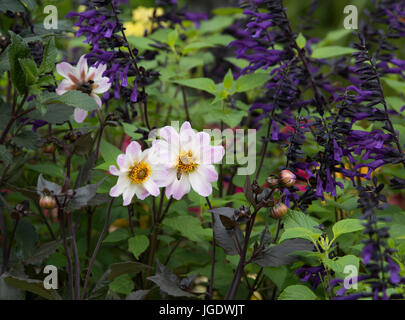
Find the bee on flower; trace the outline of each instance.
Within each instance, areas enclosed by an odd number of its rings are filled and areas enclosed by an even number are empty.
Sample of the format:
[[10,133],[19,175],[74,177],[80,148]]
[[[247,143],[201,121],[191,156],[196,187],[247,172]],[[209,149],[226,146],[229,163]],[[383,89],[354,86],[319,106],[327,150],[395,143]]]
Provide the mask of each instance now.
[[166,126],[160,130],[160,140],[155,144],[159,147],[160,159],[165,159],[165,164],[168,171],[166,193],[167,199],[172,195],[174,199],[179,200],[192,189],[202,196],[207,198],[212,192],[212,187],[211,183],[217,181],[218,175],[213,164],[221,162],[225,152],[223,146],[210,146],[211,139],[209,134],[205,132],[195,132],[191,127],[190,122],[184,122],[179,131],[170,126]]
[[[109,90],[111,86],[111,84],[108,77],[103,77],[103,74],[107,67],[107,64],[101,64],[97,67],[92,66],[88,67],[87,60],[83,54],[80,58],[76,68],[65,61],[56,65],[56,69],[59,74],[65,78],[59,85],[55,92],[59,95],[61,95],[69,91],[77,90],[87,94],[95,100],[100,108],[102,104],[101,98],[96,94],[101,94]],[[88,114],[88,111],[79,108],[75,108],[74,113],[74,118],[76,122],[80,123],[84,121]]]

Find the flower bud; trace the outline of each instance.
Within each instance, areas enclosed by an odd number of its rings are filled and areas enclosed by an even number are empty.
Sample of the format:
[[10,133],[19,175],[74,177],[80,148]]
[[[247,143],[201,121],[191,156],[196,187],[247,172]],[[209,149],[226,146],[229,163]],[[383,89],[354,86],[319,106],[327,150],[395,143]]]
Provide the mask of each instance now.
[[40,206],[41,207],[47,209],[52,209],[56,207],[56,201],[54,197],[48,196],[44,196],[42,197],[41,198],[39,202]]
[[278,203],[272,208],[271,208],[270,212],[270,216],[275,219],[280,219],[286,214],[288,209],[286,205],[283,203]]
[[279,181],[281,185],[285,187],[289,187],[293,186],[296,180],[296,176],[291,171],[287,170],[282,170],[279,175]]
[[277,187],[279,183],[279,180],[273,176],[271,176],[266,179],[268,180],[266,180],[269,185],[269,187],[273,189]]
[[53,144],[49,144],[51,145],[44,146],[42,149],[43,152],[46,153],[52,153],[56,150],[56,146]]

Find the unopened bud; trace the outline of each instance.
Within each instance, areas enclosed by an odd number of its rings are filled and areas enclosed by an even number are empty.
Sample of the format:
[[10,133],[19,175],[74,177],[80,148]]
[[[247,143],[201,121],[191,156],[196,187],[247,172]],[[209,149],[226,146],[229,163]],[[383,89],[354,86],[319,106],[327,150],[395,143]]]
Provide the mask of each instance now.
[[46,153],[52,153],[56,150],[56,146],[53,144],[49,144],[51,145],[44,146],[42,149],[43,152]]
[[272,208],[271,208],[270,212],[270,216],[275,219],[280,219],[286,214],[288,209],[286,205],[283,203],[278,203]]
[[40,205],[40,207],[47,209],[52,209],[56,207],[56,201],[54,197],[48,196],[42,196],[39,203]]
[[272,189],[278,186],[279,182],[280,181],[276,178],[272,176],[271,176],[266,179],[268,180],[266,180],[270,188],[272,188]]
[[281,185],[285,187],[289,187],[293,186],[296,180],[296,178],[295,174],[288,170],[282,170],[279,175],[279,180]]

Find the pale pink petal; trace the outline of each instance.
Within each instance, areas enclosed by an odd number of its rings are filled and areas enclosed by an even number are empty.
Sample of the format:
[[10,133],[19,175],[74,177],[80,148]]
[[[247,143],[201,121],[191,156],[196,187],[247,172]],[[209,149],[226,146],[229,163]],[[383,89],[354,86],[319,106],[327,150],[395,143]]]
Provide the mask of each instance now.
[[98,87],[93,90],[92,92],[99,94],[103,93],[109,90],[111,86],[111,83],[109,82],[109,78],[102,78],[101,80],[97,81],[97,83]]
[[123,193],[123,205],[126,206],[130,204],[134,196],[136,191],[136,187],[135,186],[131,186],[127,188],[126,188]]
[[202,150],[202,155],[201,153],[202,162],[200,163],[207,164],[216,163],[220,163],[225,153],[223,146],[207,146],[209,147],[204,147]]
[[218,180],[218,174],[213,165],[199,165],[197,169],[198,170],[200,175],[204,177],[208,182],[214,182]]
[[183,123],[180,129],[180,134],[184,132],[185,131],[192,129],[191,124],[187,121]]
[[88,67],[87,60],[85,57],[85,55],[82,55],[79,60],[76,67],[77,76],[82,80],[85,82],[88,71]]
[[134,141],[132,141],[127,147],[125,152],[127,156],[131,158],[132,162],[138,162],[138,160],[140,157],[142,152],[141,147],[141,146],[138,142]]
[[152,179],[148,179],[142,184],[145,189],[152,195],[156,197],[157,196],[161,193],[160,192],[159,188],[156,184]]
[[127,163],[128,165],[127,160],[125,154],[119,154],[117,158],[117,162],[119,166],[121,171],[127,169]]
[[[103,78],[103,73],[104,73],[107,67],[107,64],[103,64],[101,62],[97,68],[91,67],[89,73],[92,72],[96,73],[95,74],[95,80],[98,80]],[[105,77],[104,77],[104,78],[109,79]]]
[[150,193],[146,189],[141,186],[136,186],[136,189],[135,190],[137,198],[141,199],[139,200],[144,200],[146,197],[150,195]]
[[109,168],[110,175],[111,174],[116,176],[120,176],[121,172],[115,167],[117,166],[111,165]]
[[118,197],[119,195],[123,194],[125,190],[129,188],[130,184],[130,182],[126,177],[120,176],[118,179],[117,184],[112,188],[110,190],[109,195],[113,197]]
[[168,198],[172,195],[174,199],[179,200],[186,194],[190,191],[190,183],[187,176],[183,174],[180,180],[176,179],[166,188],[166,197]]
[[91,94],[91,96],[96,102],[99,107],[103,106],[102,105],[102,101],[101,101],[100,97],[95,94]]
[[56,71],[63,77],[68,79],[68,75],[74,73],[74,69],[73,66],[66,62],[62,62],[56,65]]
[[62,80],[57,89],[55,90],[58,95],[61,95],[70,90],[72,90],[73,86],[75,86],[73,82],[67,79],[63,80]]
[[173,144],[178,144],[179,140],[179,136],[175,129],[173,127],[169,126],[166,126],[159,130],[160,137],[165,140],[170,144],[168,145],[175,143]]
[[74,118],[77,123],[82,123],[87,116],[88,115],[88,111],[79,108],[75,108],[74,113]]
[[203,146],[210,145],[211,138],[209,134],[205,132],[198,132],[195,137],[199,144]]
[[211,183],[207,181],[207,179],[200,174],[198,170],[193,172],[188,175],[189,180],[194,191],[195,191],[200,195],[204,197],[205,197],[209,196],[212,192],[212,187]]

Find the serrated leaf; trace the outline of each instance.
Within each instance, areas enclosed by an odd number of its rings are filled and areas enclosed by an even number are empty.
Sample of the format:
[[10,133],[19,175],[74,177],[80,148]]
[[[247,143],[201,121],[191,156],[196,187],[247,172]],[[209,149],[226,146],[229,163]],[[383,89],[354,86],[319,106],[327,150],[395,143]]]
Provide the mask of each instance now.
[[112,281],[109,285],[110,290],[111,290],[116,293],[128,295],[130,293],[131,293],[134,288],[134,283],[131,278],[128,274],[124,274],[120,276],[119,276]]
[[175,83],[184,86],[204,91],[213,94],[216,92],[216,86],[213,80],[209,78],[193,78],[191,79],[178,80],[172,81]]
[[38,77],[38,71],[37,66],[34,60],[30,58],[19,58],[19,61],[22,69],[26,77],[26,84],[29,85],[35,83]]
[[284,240],[291,239],[300,238],[308,240],[313,242],[317,240],[322,233],[320,231],[318,232],[313,232],[305,228],[299,227],[293,227],[295,228],[290,228],[285,230],[281,237],[279,241],[280,243],[284,241]]
[[62,243],[62,240],[56,240],[44,244],[38,248],[38,250],[31,256],[24,261],[25,264],[36,264],[40,263],[49,256],[55,252]]
[[263,85],[268,81],[269,77],[269,75],[265,73],[253,73],[251,74],[243,75],[241,76],[236,80],[235,89],[236,92],[244,92],[252,90]]
[[24,130],[19,133],[16,136],[12,137],[11,141],[21,148],[27,148],[25,149],[35,150],[38,148],[39,144],[39,139],[38,135],[34,132],[30,130]]
[[57,293],[52,290],[48,290],[44,288],[44,286],[43,281],[23,278],[19,277],[12,276],[8,276],[4,278],[4,279],[7,284],[22,290],[31,292],[49,300],[55,300],[60,298],[57,294]]
[[11,31],[9,31],[11,38],[11,44],[9,48],[8,54],[10,66],[11,79],[13,83],[18,90],[21,95],[26,91],[26,77],[23,69],[20,63],[19,59],[27,58],[30,54],[30,50],[26,42],[18,35]]
[[287,240],[275,246],[270,247],[266,249],[258,256],[253,260],[255,263],[262,267],[278,267],[284,265],[288,265],[298,260],[297,256],[292,255],[294,252],[303,250],[307,251],[311,251],[313,248],[313,244],[308,241],[300,239],[294,239],[292,240]]
[[337,238],[341,235],[347,233],[355,232],[364,229],[364,227],[362,224],[361,220],[357,219],[343,219],[334,224],[333,229],[332,227],[333,233],[335,238]]
[[180,232],[180,234],[190,240],[198,242],[202,241],[206,241],[211,235],[211,230],[202,228],[200,220],[198,218],[191,216],[179,216],[177,217],[167,218],[163,221],[163,225],[167,226],[171,228]]
[[43,58],[39,70],[40,73],[45,73],[50,72],[54,69],[57,56],[57,50],[55,46],[55,42],[54,37],[51,37],[44,49]]
[[48,98],[46,102],[49,103],[59,102],[73,107],[82,109],[88,111],[92,111],[100,107],[97,104],[94,99],[87,94],[77,90],[72,90],[74,91],[69,91],[59,96],[58,95],[54,95]]
[[144,235],[137,235],[133,237],[131,237],[128,241],[128,250],[134,255],[136,259],[139,259],[139,256],[148,248],[149,244],[149,238]]
[[303,285],[291,285],[283,290],[278,298],[278,300],[316,300],[317,298],[316,294],[311,290],[307,287]]
[[13,158],[12,155],[7,149],[4,145],[0,145],[0,160],[3,161],[6,166],[9,166],[7,165],[11,164]]

